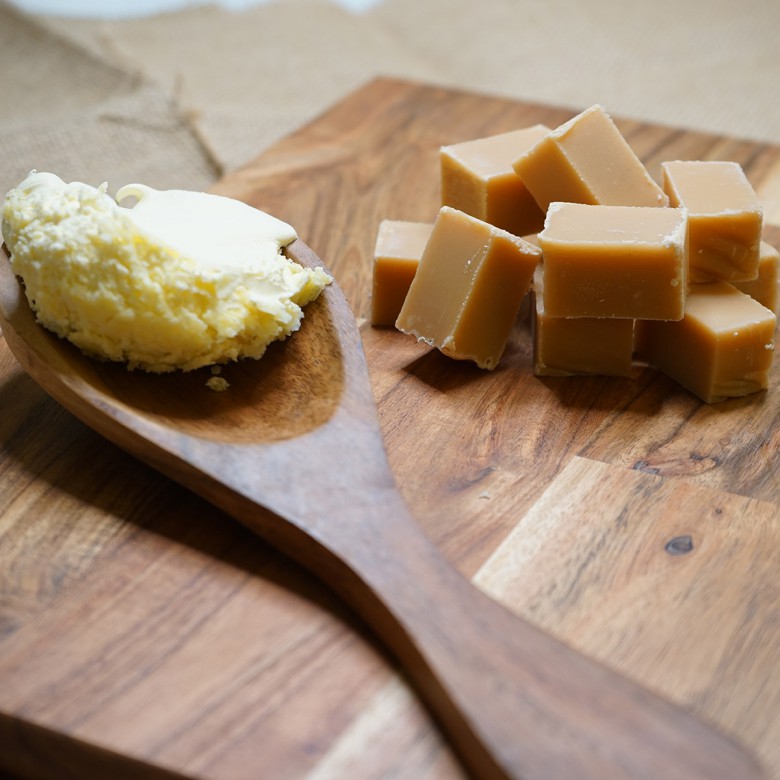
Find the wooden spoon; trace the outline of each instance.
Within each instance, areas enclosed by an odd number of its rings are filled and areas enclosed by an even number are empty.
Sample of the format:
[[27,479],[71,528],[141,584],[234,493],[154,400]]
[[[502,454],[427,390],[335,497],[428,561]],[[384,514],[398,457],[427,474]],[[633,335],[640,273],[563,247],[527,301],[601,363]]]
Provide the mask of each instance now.
[[[321,577],[367,622],[397,659],[474,777],[564,780],[635,778],[748,780],[761,776],[755,760],[729,739],[678,708],[567,647],[498,605],[449,565],[411,517],[396,488],[387,462],[356,322],[336,283],[308,308],[302,330],[286,342],[272,345],[264,359],[231,365],[229,390],[218,394],[206,388],[203,372],[149,375],[89,359],[38,325],[4,255],[0,261],[0,319],[7,342],[24,369],[53,397],[93,429],[218,506]],[[299,239],[287,251],[305,266],[322,263]]]

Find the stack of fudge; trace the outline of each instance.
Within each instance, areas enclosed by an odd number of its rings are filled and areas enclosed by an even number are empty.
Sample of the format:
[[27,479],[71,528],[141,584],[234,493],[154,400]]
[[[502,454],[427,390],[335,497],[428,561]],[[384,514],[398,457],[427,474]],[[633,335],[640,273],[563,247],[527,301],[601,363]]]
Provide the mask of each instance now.
[[433,223],[385,220],[380,224],[375,249],[371,323],[394,326],[455,358],[472,360],[484,369],[496,368],[526,295],[530,292],[535,374],[542,376],[631,375],[638,363],[654,365],[708,403],[767,390],[773,357],[778,297],[778,251],[762,240],[762,207],[741,166],[731,161],[671,161],[662,164],[662,187],[654,181],[604,109],[597,104],[554,129],[540,125],[444,147],[440,151],[442,205]]

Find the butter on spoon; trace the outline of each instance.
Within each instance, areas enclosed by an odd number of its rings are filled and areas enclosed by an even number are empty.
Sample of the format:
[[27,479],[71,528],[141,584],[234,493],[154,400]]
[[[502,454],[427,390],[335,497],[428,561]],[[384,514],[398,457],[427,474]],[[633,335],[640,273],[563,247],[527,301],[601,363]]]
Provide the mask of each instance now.
[[158,191],[141,184],[125,185],[117,194],[118,201],[134,195],[139,200],[133,208],[122,207],[107,194],[105,184],[97,188],[78,182],[66,183],[54,174],[33,172],[6,196],[3,208],[3,234],[14,272],[23,279],[28,300],[40,323],[93,356],[152,372],[187,370],[246,357],[261,358],[270,342],[287,337],[301,327],[302,307],[317,297],[330,278],[321,268],[306,269],[284,256],[282,249],[296,239],[296,231],[286,223],[236,200],[211,194],[178,190]]

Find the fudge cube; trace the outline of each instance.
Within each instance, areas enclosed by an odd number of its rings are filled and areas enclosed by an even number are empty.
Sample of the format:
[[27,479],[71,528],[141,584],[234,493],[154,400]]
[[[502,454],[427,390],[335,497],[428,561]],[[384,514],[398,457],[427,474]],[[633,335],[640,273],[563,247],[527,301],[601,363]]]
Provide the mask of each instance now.
[[534,374],[540,376],[602,375],[629,376],[633,366],[633,348],[634,320],[613,318],[587,318],[549,317],[545,310],[543,276],[540,266],[534,274],[532,319]]
[[611,317],[636,319],[680,320],[683,315],[686,289],[686,231],[687,215],[684,209],[590,205],[571,203],[552,203],[548,211],[544,230],[537,235],[543,254],[544,307],[550,317]]
[[377,233],[374,255],[371,307],[371,325],[393,326],[396,320],[415,274],[425,246],[430,236],[433,227],[432,223],[389,220],[382,220]]
[[534,270],[542,255],[539,248],[510,233],[450,207],[440,209],[413,280],[396,323],[397,328],[437,348],[449,357],[473,361],[482,368],[494,369],[503,353],[522,300],[530,286]]
[[547,134],[534,146],[514,161],[513,168],[542,209],[546,211],[551,202],[562,201],[597,205],[668,206],[667,196],[650,175],[603,107],[594,105]]
[[763,216],[761,205],[740,164],[726,161],[671,161],[662,164],[663,185],[672,206],[687,208],[689,215],[689,278],[691,282],[718,280],[734,282],[755,279],[757,275]]
[[716,281],[692,286],[687,299],[685,317],[677,322],[640,322],[642,352],[648,361],[708,403],[744,396],[767,388],[769,373],[773,360],[776,317],[774,313],[729,283]]
[[776,314],[778,313],[778,267],[780,263],[780,254],[777,249],[765,241],[761,241],[759,252],[758,273],[756,279],[743,282],[733,282],[735,287],[753,298]]
[[513,161],[549,132],[549,128],[541,124],[530,127],[442,147],[440,153],[441,187],[442,205],[450,206],[517,235],[538,232],[543,226],[544,214],[513,168]]

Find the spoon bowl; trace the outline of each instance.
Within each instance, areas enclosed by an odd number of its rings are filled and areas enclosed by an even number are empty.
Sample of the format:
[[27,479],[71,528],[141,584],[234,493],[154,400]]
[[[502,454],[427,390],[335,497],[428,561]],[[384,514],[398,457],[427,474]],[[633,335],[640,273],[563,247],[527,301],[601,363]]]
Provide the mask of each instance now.
[[[305,308],[306,325],[294,338],[270,344],[262,360],[245,360],[230,364],[231,392],[214,392],[205,383],[213,375],[209,367],[194,371],[159,374],[128,370],[124,364],[90,359],[74,346],[42,328],[24,299],[11,287],[11,296],[4,303],[13,330],[21,335],[28,347],[37,353],[50,355],[53,368],[61,378],[81,379],[102,395],[136,409],[139,413],[164,423],[169,421],[179,429],[196,436],[234,442],[268,442],[299,436],[325,422],[333,413],[339,402],[344,382],[341,346],[333,327],[327,296],[321,296]],[[316,265],[316,256],[299,240],[289,250],[301,264]]]
[[[394,483],[386,457],[357,326],[345,298],[335,281],[307,309],[301,330],[285,342],[273,344],[262,359],[229,366],[229,390],[217,393],[205,386],[209,370],[153,376],[91,359],[38,325],[6,258],[0,255],[0,320],[4,337],[21,365],[50,395],[95,430],[226,511],[323,579],[366,623],[399,663],[469,771],[477,778],[553,779],[562,778],[664,778],[670,780],[761,778],[757,763],[739,745],[680,709],[569,648],[497,604],[471,584],[445,560],[409,514]],[[300,239],[288,247],[289,256],[309,267],[322,262]]]

